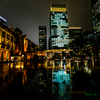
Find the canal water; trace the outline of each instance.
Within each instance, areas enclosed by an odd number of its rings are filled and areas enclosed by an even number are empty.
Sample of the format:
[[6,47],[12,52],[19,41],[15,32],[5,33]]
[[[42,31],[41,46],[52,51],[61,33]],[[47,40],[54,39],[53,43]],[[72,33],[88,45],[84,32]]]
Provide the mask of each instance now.
[[[65,67],[64,63],[63,66],[63,68],[60,68],[56,67],[57,66],[61,65],[61,62],[58,63],[57,60],[55,66],[55,68],[52,66],[52,68],[48,66],[45,67],[36,67],[39,69],[31,69],[19,68],[15,68],[13,67],[13,63],[4,63],[0,64],[0,94],[3,99],[0,100],[6,99],[4,100],[13,99],[18,99],[20,98],[25,99],[34,98],[34,100],[38,100],[42,99],[47,100],[80,100],[87,99],[94,100],[98,100],[99,97],[100,99],[100,85],[99,87],[100,81],[100,73],[99,68],[95,67],[96,68],[90,68],[87,66],[84,67],[84,69],[78,69],[75,65],[75,69],[72,69],[73,66],[71,66],[71,70],[69,67]],[[50,64],[51,67],[52,64]],[[42,66],[42,63],[41,65]],[[44,66],[44,63],[43,65]]]

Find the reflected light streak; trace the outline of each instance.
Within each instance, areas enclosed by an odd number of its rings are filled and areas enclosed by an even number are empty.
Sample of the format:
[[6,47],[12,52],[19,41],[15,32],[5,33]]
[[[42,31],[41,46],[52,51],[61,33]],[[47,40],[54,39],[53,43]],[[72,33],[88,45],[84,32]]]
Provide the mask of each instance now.
[[66,69],[65,63],[64,65],[64,69]]

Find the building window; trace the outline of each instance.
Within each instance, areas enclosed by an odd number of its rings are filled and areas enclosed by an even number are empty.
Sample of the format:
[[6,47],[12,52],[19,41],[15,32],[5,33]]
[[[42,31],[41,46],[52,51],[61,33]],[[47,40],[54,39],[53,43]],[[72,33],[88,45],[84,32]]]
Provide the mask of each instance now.
[[2,39],[2,44],[1,48],[5,48],[5,39]]
[[10,36],[11,35],[7,34],[7,38],[9,41],[10,37]]
[[6,32],[2,31],[2,37],[5,37],[5,33]]
[[28,61],[31,57],[30,55],[27,55],[27,56]]
[[21,51],[21,45],[19,45],[19,51]]
[[9,41],[7,41],[7,49],[9,49],[10,48]]
[[27,65],[30,65],[30,62],[27,62]]
[[13,37],[11,35],[11,41],[13,41]]

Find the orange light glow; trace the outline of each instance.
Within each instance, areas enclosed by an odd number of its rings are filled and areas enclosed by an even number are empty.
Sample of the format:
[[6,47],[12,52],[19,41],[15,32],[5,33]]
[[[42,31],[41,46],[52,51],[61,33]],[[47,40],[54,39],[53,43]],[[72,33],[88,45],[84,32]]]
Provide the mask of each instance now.
[[4,56],[3,56],[5,60],[6,58],[6,51],[4,51]]
[[26,70],[23,71],[26,72]]
[[32,57],[29,55],[27,55],[27,59],[30,59]]
[[27,43],[25,41],[24,46],[24,52],[27,52]]
[[0,53],[0,61],[1,59],[1,51]]
[[18,53],[18,49],[17,48],[16,53]]
[[27,65],[30,65],[30,62],[27,62]]
[[2,72],[5,73],[5,64],[3,64],[3,67]]

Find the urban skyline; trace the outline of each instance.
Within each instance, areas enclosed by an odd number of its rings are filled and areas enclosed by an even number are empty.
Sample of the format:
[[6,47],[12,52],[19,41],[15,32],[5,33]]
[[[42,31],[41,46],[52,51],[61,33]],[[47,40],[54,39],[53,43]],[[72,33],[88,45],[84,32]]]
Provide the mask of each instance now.
[[[30,40],[39,45],[38,36],[38,27],[41,25],[45,25],[47,28],[47,43],[48,41],[50,32],[49,27],[49,20],[50,12],[49,14],[50,8],[50,3],[57,3],[68,4],[68,8],[69,22],[69,26],[78,26],[82,27],[82,30],[83,32],[87,30],[89,31],[93,31],[92,18],[91,5],[91,1],[84,0],[78,1],[80,0],[72,1],[74,2],[64,0],[60,1],[45,1],[47,2],[42,1],[42,2],[38,0],[34,2],[35,1],[25,1],[24,5],[22,7],[21,5],[22,1],[11,1],[10,4],[6,1],[2,1],[2,0],[0,2],[0,10],[1,14],[0,15],[6,19],[7,19],[7,25],[15,28],[18,26],[22,30],[24,34],[27,34],[27,37],[31,39]],[[11,5],[15,5],[15,6],[12,10]],[[34,4],[38,6],[33,6],[33,8],[32,9],[32,4],[34,5]],[[41,3],[42,5],[39,4]],[[41,7],[41,12],[40,10]],[[27,7],[26,5],[27,3]],[[29,6],[30,4],[30,8]],[[15,8],[15,12],[14,10]],[[22,10],[19,10],[20,9]],[[5,13],[6,12],[8,13]],[[14,14],[11,14],[12,13]]]
[[[0,96],[1,100],[16,99],[29,99],[33,98],[37,100],[43,99],[46,100],[83,100],[92,99],[99,100],[100,96],[100,78],[97,76],[100,76],[100,19],[100,0],[92,3],[91,14],[92,12],[92,17],[86,17],[84,23],[79,17],[78,21],[72,16],[74,19],[70,21],[71,16],[68,11],[70,8],[67,3],[61,2],[63,3],[57,2],[59,3],[53,2],[47,7],[50,7],[49,12],[48,10],[49,16],[47,17],[43,12],[42,5],[35,5],[40,9],[41,7],[41,16],[38,16],[36,21],[34,23],[38,29],[38,33],[31,36],[34,41],[31,40],[30,35],[27,31],[31,31],[30,26],[34,27],[30,22],[31,19],[28,19],[28,15],[26,20],[22,19],[26,24],[29,20],[30,25],[27,24],[27,28],[24,24],[20,18],[20,23],[22,23],[24,28],[26,28],[26,33],[18,24],[15,28],[12,26],[8,27],[8,19],[1,14],[0,17]],[[49,21],[49,25],[44,24],[38,25],[38,22],[42,23],[41,21],[44,17],[44,19],[48,18]],[[24,1],[22,7],[27,1],[27,8],[29,2],[33,4],[33,0]],[[18,3],[21,3],[21,1],[14,1],[10,0],[18,6]],[[34,43],[36,38],[39,43],[39,46]],[[78,16],[77,10],[73,6],[75,12],[74,13]],[[88,28],[84,31],[82,24]],[[89,26],[93,27],[94,32],[90,30]],[[85,9],[85,2],[79,1],[84,4],[84,9]],[[82,14],[81,19],[85,19]],[[88,23],[90,18],[92,23]],[[1,2],[6,4],[5,0]],[[68,25],[73,22],[72,26]],[[84,14],[88,12],[85,10]],[[48,25],[50,30],[48,32]],[[48,51],[47,46],[49,46],[49,50]],[[49,2],[43,0],[47,3]],[[30,14],[30,10],[28,13]],[[6,12],[7,14],[10,12]],[[21,18],[20,14],[18,14]],[[15,16],[16,20],[18,20]],[[35,2],[40,1],[38,0]],[[75,20],[77,23],[76,25]],[[61,0],[64,1],[66,0]],[[86,21],[87,18],[87,23]],[[39,21],[38,18],[39,17]],[[49,45],[48,44],[49,41]]]

